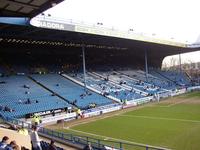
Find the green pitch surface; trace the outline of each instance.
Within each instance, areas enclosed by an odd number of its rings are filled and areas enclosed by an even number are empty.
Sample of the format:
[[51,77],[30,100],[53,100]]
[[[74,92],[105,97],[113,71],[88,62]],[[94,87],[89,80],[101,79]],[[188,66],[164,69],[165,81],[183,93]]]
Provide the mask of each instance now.
[[121,140],[129,142],[133,142],[163,147],[171,149],[182,150],[200,150],[200,92],[194,92],[187,94],[169,99],[156,104],[144,106],[143,108],[128,112],[124,113],[120,113],[112,117],[102,119],[84,124],[81,124],[64,131],[66,132],[72,132],[78,134],[83,134],[85,135],[103,139]]

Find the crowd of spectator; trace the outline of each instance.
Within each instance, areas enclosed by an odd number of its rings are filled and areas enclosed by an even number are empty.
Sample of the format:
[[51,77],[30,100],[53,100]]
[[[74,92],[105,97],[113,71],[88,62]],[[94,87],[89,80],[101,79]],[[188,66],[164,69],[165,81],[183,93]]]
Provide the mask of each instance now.
[[[29,133],[28,130],[26,128],[22,127],[20,128],[15,125],[11,125],[8,129],[14,130],[18,131],[19,134],[28,135],[30,135],[31,145],[31,150],[63,150],[63,149],[56,146],[54,140],[51,140],[50,143],[45,142],[40,139],[38,135],[38,131],[39,127],[34,125],[33,124],[32,129]],[[1,141],[0,144],[0,150],[29,150],[29,149],[23,146],[20,147],[16,142],[15,140],[11,140],[10,142],[10,138],[8,136],[4,136]]]
[[0,105],[0,111],[8,112],[12,112],[15,111],[15,110],[7,106]]
[[[4,136],[2,139],[2,141],[0,143],[0,150],[20,150],[19,144],[18,146],[15,140],[14,142],[14,140],[9,143],[8,140],[9,142],[9,137],[8,136]],[[25,150],[23,147],[20,149]]]

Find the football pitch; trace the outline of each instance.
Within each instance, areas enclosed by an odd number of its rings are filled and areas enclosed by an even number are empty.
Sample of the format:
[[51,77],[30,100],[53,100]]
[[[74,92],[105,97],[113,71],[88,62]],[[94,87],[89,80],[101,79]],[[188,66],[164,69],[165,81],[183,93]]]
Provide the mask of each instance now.
[[91,122],[89,118],[86,122],[83,121],[72,125],[69,123],[65,125],[69,129],[56,129],[63,132],[69,132],[74,133],[80,135],[85,135],[106,140],[114,140],[126,142],[131,143],[138,143],[178,150],[200,150],[200,92],[193,92],[182,95],[164,100],[158,103],[154,103],[146,104],[134,110],[122,111],[115,113],[108,117],[103,117],[91,120]]

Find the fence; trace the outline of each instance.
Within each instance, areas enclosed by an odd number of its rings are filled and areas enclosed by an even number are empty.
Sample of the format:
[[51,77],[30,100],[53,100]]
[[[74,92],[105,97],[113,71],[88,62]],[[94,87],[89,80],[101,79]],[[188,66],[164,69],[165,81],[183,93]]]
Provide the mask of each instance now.
[[[69,143],[81,145],[85,145],[89,143],[91,143],[91,144],[94,149],[101,150],[111,149],[114,150],[170,150],[166,148],[165,148],[148,145],[140,144],[132,142],[126,142],[111,140],[104,140],[86,136],[79,135],[75,135],[70,133],[64,133],[41,127],[40,127],[39,131],[39,135],[40,133],[44,134],[48,136],[57,138],[65,143]],[[23,121],[6,117],[8,118],[4,118],[5,121],[9,123],[14,124],[19,126],[23,126],[29,129],[30,131],[31,127],[31,124],[23,122]]]

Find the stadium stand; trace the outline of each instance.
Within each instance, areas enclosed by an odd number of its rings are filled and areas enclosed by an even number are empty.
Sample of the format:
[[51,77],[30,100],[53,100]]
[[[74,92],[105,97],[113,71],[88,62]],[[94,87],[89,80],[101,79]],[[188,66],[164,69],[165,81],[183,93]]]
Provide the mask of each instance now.
[[166,79],[163,80],[163,77],[158,76],[160,77],[154,76],[156,75],[152,73],[148,74],[148,81],[147,79],[144,71],[138,70],[139,71],[135,70],[124,70],[119,72],[122,73],[130,77],[137,79],[141,81],[146,82],[152,85],[160,87],[164,89],[166,89],[171,90],[176,88],[176,85],[171,81],[166,81]]
[[26,76],[13,75],[13,76],[4,77],[0,77],[1,82],[4,82],[4,84],[1,84],[0,89],[0,104],[1,108],[0,113],[3,116],[16,117],[20,118],[21,117],[25,117],[26,115],[27,114],[44,111],[58,109],[69,107],[70,105],[66,102],[59,98],[55,96],[51,96],[51,93],[34,82]]
[[[94,34],[82,34],[79,32],[71,32],[60,30],[54,30],[35,27],[30,25],[31,18],[64,0],[42,0],[44,1],[33,0],[29,1],[19,0],[12,1],[7,0],[0,2],[4,6],[0,12],[2,16],[20,16],[29,18],[19,18],[22,22],[14,21],[0,23],[1,34],[0,43],[0,116],[8,122],[13,122],[23,127],[29,120],[26,119],[27,115],[32,116],[36,114],[42,115],[43,113],[50,112],[50,116],[45,116],[44,122],[61,122],[68,121],[72,119],[78,119],[76,112],[66,113],[55,115],[56,110],[64,110],[70,107],[77,109],[84,114],[83,117],[89,117],[122,109],[159,99],[156,95],[162,94],[166,96],[172,96],[178,94],[180,87],[180,94],[186,91],[186,87],[191,85],[190,81],[184,73],[178,73],[174,71],[163,71],[156,69],[150,69],[147,78],[146,73],[142,71],[144,60],[144,53],[148,48],[148,65],[156,68],[161,67],[160,65],[164,57],[170,55],[182,52],[194,51],[194,49],[189,49],[186,47],[175,47],[159,43],[149,42],[145,42],[137,40],[131,40],[102,36],[97,36]],[[49,135],[54,138],[58,138],[77,145],[86,146],[89,142],[97,149],[104,149],[105,143],[101,143],[103,140],[88,137],[62,133],[47,129],[41,127],[40,134]],[[82,70],[82,64],[79,59],[84,57],[80,52],[84,45],[87,50],[86,58],[86,65],[88,70],[93,67],[95,71],[91,71],[87,72],[86,81],[86,89],[84,86],[84,81]],[[30,147],[30,138],[23,139],[16,136],[13,137],[17,139],[22,139],[22,146]],[[46,150],[49,146],[49,142],[41,141],[42,147]],[[76,26],[64,24],[68,28],[76,29]],[[119,150],[123,144],[120,140],[117,144]],[[124,100],[130,102],[126,104],[119,102]],[[148,145],[142,145],[143,148],[148,149]],[[73,81],[65,76],[73,77]],[[126,66],[135,66],[135,68],[124,67]],[[113,148],[112,144],[107,147]],[[20,120],[27,121],[23,123]],[[10,137],[16,134],[12,133]],[[63,148],[57,148],[62,150]]]
[[183,86],[187,86],[191,85],[191,82],[184,72],[168,71],[157,70],[159,69],[155,70],[155,73],[156,71],[158,75],[159,74],[165,78],[165,80],[167,79],[172,81],[177,85]]
[[[120,100],[125,100],[125,99],[129,101],[130,100],[138,99],[144,97],[144,95],[141,95],[140,92],[138,93],[134,91],[133,91],[131,87],[123,87],[123,86],[111,81],[106,79],[106,78],[98,76],[92,73],[88,73],[86,79],[87,83],[87,87],[88,86],[95,89],[96,90],[100,91],[101,94],[105,96],[111,96]],[[83,75],[84,74],[78,73],[76,75],[72,74],[71,76],[78,80],[82,82],[84,82]]]
[[[136,78],[130,77],[126,75],[125,75],[122,73],[116,71],[112,71],[105,74],[103,75],[109,77],[109,80],[113,81],[119,84],[120,85],[126,86],[127,88],[127,86],[133,90],[135,90],[141,93],[142,92],[146,94],[154,94],[156,92],[162,92],[162,89],[161,88],[147,82],[145,80],[143,81]],[[151,74],[150,77],[152,77]]]
[[83,109],[86,109],[91,103],[95,103],[98,106],[104,105],[112,103],[112,101],[104,97],[89,90],[85,90],[84,87],[82,87],[67,79],[57,74],[47,74],[45,75],[31,75],[31,77],[32,77],[39,82],[56,93],[67,99],[70,103],[74,104],[79,107]]

